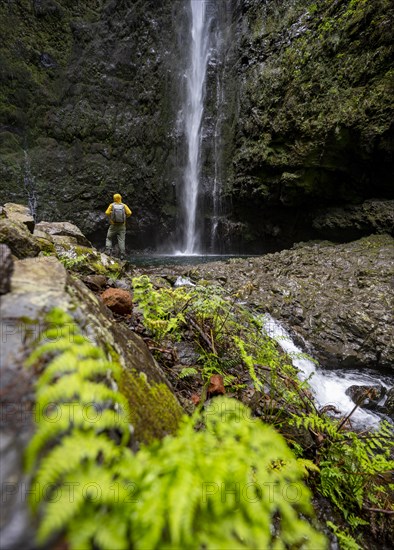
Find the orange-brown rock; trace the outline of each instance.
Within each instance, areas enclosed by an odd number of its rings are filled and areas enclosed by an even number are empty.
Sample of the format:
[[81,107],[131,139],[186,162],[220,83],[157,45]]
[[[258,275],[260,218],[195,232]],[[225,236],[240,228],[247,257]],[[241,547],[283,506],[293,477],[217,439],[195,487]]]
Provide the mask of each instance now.
[[211,376],[210,380],[210,384],[208,388],[208,393],[212,396],[221,394],[225,394],[225,390],[224,386],[223,377],[219,375],[216,374]]
[[130,292],[122,289],[113,288],[109,288],[101,294],[101,298],[105,305],[115,313],[120,314],[127,314],[131,313],[133,305],[132,302],[132,298]]

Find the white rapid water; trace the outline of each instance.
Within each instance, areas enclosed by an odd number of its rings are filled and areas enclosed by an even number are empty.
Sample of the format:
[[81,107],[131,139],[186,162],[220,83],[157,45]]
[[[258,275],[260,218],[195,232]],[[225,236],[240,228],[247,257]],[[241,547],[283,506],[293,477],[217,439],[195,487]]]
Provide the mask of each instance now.
[[188,159],[184,177],[183,207],[185,220],[185,239],[182,254],[187,255],[197,254],[199,250],[198,233],[196,219],[200,174],[201,170],[200,163],[201,128],[204,105],[204,87],[209,56],[209,24],[206,20],[206,0],[191,0],[191,43],[189,63],[189,68],[186,75],[187,84],[185,124],[187,143]]
[[[345,392],[351,385],[373,385],[380,384],[387,388],[391,386],[382,379],[377,380],[367,372],[337,371],[319,369],[313,361],[305,357],[304,353],[295,345],[287,331],[273,318],[266,313],[263,317],[264,328],[268,336],[277,341],[280,346],[292,359],[292,363],[299,371],[299,377],[302,381],[311,376],[309,383],[319,407],[330,404],[340,411],[343,416],[351,412],[355,404]],[[353,424],[358,428],[376,427],[381,419],[378,415],[359,407],[353,414],[351,418]]]

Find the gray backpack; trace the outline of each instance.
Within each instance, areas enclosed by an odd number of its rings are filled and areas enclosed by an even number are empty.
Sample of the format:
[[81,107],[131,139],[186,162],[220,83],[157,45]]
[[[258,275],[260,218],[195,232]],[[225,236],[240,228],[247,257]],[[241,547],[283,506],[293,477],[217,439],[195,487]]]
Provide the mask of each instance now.
[[124,223],[126,219],[126,216],[124,204],[114,203],[112,204],[111,219],[114,223]]

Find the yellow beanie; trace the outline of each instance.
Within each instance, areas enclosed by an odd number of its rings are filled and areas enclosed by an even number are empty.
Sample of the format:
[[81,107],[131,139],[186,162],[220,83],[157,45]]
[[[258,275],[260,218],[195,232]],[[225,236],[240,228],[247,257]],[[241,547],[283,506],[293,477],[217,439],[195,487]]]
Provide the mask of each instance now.
[[121,202],[122,200],[122,198],[120,194],[114,194],[113,197],[114,201],[117,202]]

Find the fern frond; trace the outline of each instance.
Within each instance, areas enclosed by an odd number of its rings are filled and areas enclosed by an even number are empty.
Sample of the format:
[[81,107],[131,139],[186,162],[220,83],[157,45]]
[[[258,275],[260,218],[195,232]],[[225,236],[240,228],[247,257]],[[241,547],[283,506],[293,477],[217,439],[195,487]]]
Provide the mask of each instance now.
[[60,534],[64,530],[74,517],[80,514],[84,504],[84,498],[81,492],[74,491],[72,499],[65,490],[61,490],[60,496],[56,501],[49,504],[46,508],[45,513],[38,529],[37,535],[37,539],[40,544],[45,543],[49,537],[55,534]]
[[47,366],[45,370],[40,377],[36,385],[37,389],[39,389],[44,386],[51,383],[53,379],[60,375],[75,373],[78,369],[78,358],[76,354],[70,351],[67,351],[54,358],[52,362]]
[[100,383],[96,383],[83,380],[77,373],[59,379],[54,385],[42,387],[37,393],[37,406],[39,410],[43,411],[52,407],[58,403],[75,401],[80,401],[85,404],[94,403],[103,405],[108,402],[113,404],[117,403],[123,410],[128,410],[128,402],[122,395]]
[[[91,462],[81,466],[73,472],[69,476],[65,476],[63,484],[59,490],[49,497],[48,501],[44,502],[45,508],[45,513],[38,531],[38,538],[39,542],[43,543],[52,535],[61,533],[64,530],[77,519],[84,516],[83,510],[93,519],[92,511],[97,511],[102,506],[102,487],[106,486],[110,486],[113,481],[111,472],[96,464]],[[85,525],[93,537],[98,528],[97,521],[94,521],[95,528],[93,531],[93,526]]]
[[30,441],[25,454],[25,467],[28,472],[31,471],[39,454],[46,445],[54,442],[55,439],[65,435],[69,432],[72,427],[72,423],[70,421],[70,414],[68,414],[68,410],[63,406],[57,410],[59,414],[55,422],[43,422],[39,429]]
[[106,521],[99,522],[94,537],[94,546],[102,550],[127,550],[130,548],[127,533],[127,526],[126,522],[119,522],[118,518],[116,516],[104,516]]
[[[39,487],[46,487],[53,486],[61,481],[71,472],[78,472],[81,464],[86,461],[93,462],[100,460],[100,464],[109,464],[119,456],[119,448],[113,442],[103,435],[98,436],[92,433],[83,433],[75,430],[72,435],[68,436],[63,439],[62,445],[57,447],[42,460],[40,469],[36,476],[35,481]],[[102,472],[106,469],[102,468]]]
[[98,357],[100,354],[98,348],[94,348],[87,338],[81,335],[77,334],[71,339],[63,338],[58,341],[45,343],[41,345],[33,351],[25,363],[26,366],[31,366],[37,362],[37,360],[47,353],[55,355],[69,350],[73,351],[78,347],[78,353],[91,352],[92,348],[97,350]]
[[41,427],[35,434],[30,442],[25,455],[25,466],[27,471],[31,471],[40,452],[49,444],[53,444],[62,437],[66,435],[72,430],[76,428],[81,431],[93,431],[98,434],[109,432],[113,430],[120,432],[121,436],[121,445],[126,445],[130,438],[129,421],[128,415],[123,409],[115,410],[107,409],[98,411],[93,404],[85,405],[79,402],[75,402],[56,405],[56,418],[54,422],[48,421],[48,416],[42,415]]
[[186,367],[182,369],[178,376],[180,377],[178,378],[184,378],[198,374],[198,370],[193,367]]

